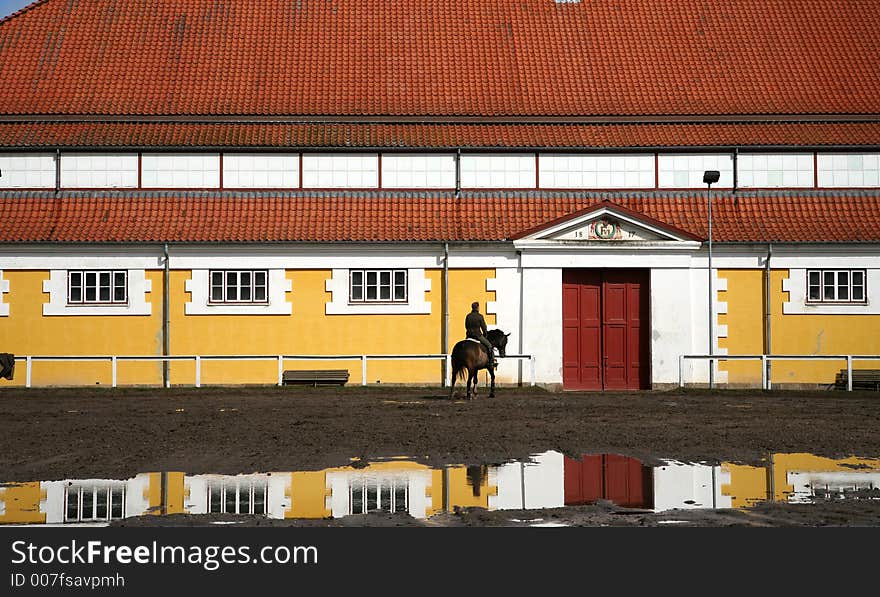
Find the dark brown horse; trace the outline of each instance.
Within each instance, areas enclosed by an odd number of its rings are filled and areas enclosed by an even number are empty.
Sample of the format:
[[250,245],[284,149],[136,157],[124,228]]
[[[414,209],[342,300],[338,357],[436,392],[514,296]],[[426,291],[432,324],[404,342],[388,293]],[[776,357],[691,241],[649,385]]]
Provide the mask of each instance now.
[[[454,399],[454,391],[456,378],[463,379],[467,371],[467,400],[476,399],[478,378],[476,373],[481,369],[488,369],[491,379],[489,398],[494,397],[495,383],[495,374],[493,368],[488,367],[488,355],[486,349],[479,341],[468,339],[457,342],[454,346],[451,355],[452,381],[450,393],[450,399]],[[506,356],[506,349],[507,339],[510,334],[504,334],[502,330],[494,329],[486,333],[486,339],[497,349],[501,357]]]

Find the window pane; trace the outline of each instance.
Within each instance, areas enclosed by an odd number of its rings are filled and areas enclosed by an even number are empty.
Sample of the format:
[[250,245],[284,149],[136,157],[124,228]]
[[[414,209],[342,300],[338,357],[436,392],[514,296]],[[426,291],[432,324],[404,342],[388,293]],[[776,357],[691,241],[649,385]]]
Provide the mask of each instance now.
[[97,276],[96,272],[85,272],[85,284],[87,287],[91,287],[95,288],[97,285]]
[[820,271],[809,271],[809,285],[814,286],[814,285],[818,286],[820,283]]
[[218,302],[223,302],[223,289],[221,284],[216,286],[212,286],[211,291],[211,301]]
[[126,288],[124,284],[122,285],[116,285],[114,288],[114,293],[113,300],[116,302],[125,302],[127,297],[126,296]]
[[209,493],[209,513],[221,513],[221,491],[220,487],[215,486],[210,488]]
[[864,288],[861,286],[853,286],[852,291],[852,301],[865,301],[864,292]]
[[82,286],[82,272],[71,272],[69,275],[69,281],[71,286]]
[[266,512],[265,502],[266,486],[258,486],[254,488],[254,514],[265,514]]
[[121,488],[112,489],[111,496],[111,518],[123,518],[123,493]]
[[238,287],[235,285],[228,285],[226,291],[226,301],[238,301]]
[[256,286],[254,289],[254,301],[260,302],[264,302],[267,300],[266,291],[266,286]]
[[390,286],[391,282],[391,272],[387,271],[381,271],[380,274],[380,285],[385,286]]
[[391,287],[384,284],[380,286],[380,300],[391,300]]
[[864,286],[864,271],[852,271],[852,282],[853,286]]
[[351,508],[353,514],[360,514],[364,512],[364,486],[359,484],[352,487]]
[[66,520],[76,520],[78,517],[78,507],[79,493],[76,489],[68,488],[66,493],[67,495],[67,503]]
[[826,300],[835,300],[835,271],[823,272],[823,286],[824,284],[823,299]]
[[92,519],[94,516],[94,491],[92,487],[82,488],[82,519]]
[[87,286],[85,294],[85,302],[95,302],[97,299],[97,288],[94,286]]
[[242,287],[251,285],[252,272],[240,272],[240,284]]
[[71,286],[70,291],[70,302],[82,302],[82,291],[81,287],[77,287]]
[[352,285],[363,285],[363,271],[352,271],[351,274]]
[[820,286],[816,285],[815,286],[811,285],[809,288],[809,293],[808,298],[812,301],[817,301],[821,300],[821,291]]
[[100,288],[100,302],[110,302],[111,294],[111,290],[109,286],[103,286],[103,284]]
[[352,285],[351,292],[351,301],[363,301],[363,286],[358,286]]
[[234,485],[225,487],[225,513],[237,513],[236,506],[236,495],[237,497],[236,487]]
[[109,488],[102,488],[97,490],[96,518],[100,519],[107,519],[108,515]]
[[367,300],[377,300],[378,296],[377,291],[377,287],[375,286],[368,286],[367,289],[366,296]]
[[255,286],[266,286],[267,280],[267,272],[263,271],[254,272],[254,282]]
[[245,301],[251,301],[251,288],[249,285],[245,286],[243,285],[240,290],[240,300]]
[[223,286],[223,272],[219,272],[215,271],[216,272],[211,272],[211,286]]
[[374,286],[377,284],[378,276],[378,272],[374,271],[366,271],[366,282],[368,286]]

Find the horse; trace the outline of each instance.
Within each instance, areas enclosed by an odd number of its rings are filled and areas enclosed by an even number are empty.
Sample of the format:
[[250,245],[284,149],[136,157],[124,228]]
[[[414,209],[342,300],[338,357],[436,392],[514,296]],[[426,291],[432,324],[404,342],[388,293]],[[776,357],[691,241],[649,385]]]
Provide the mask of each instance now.
[[[491,377],[491,385],[489,397],[494,397],[495,383],[495,375],[494,368],[488,367],[489,356],[484,346],[478,340],[466,339],[458,342],[454,345],[451,355],[452,379],[452,386],[450,392],[450,399],[454,399],[454,390],[457,377],[463,379],[467,371],[467,400],[476,398],[478,381],[477,372],[481,369],[487,369]],[[498,329],[488,330],[485,335],[487,340],[498,350],[501,357],[506,355],[507,339],[509,335]]]

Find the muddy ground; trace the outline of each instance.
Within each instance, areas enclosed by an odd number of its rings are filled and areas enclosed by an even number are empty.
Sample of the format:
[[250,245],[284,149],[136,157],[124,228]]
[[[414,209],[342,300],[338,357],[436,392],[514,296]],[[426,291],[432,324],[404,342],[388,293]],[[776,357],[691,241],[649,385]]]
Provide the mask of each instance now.
[[[228,474],[311,470],[404,455],[434,467],[450,464],[494,464],[553,449],[574,457],[596,453],[622,453],[650,464],[662,459],[714,463],[724,461],[758,465],[771,453],[807,452],[826,457],[880,457],[880,392],[688,390],[623,393],[548,392],[538,388],[501,388],[492,400],[484,393],[475,401],[450,400],[442,387],[370,387],[304,387],[72,389],[0,389],[0,481],[10,482],[72,478],[127,478],[142,472],[169,471]],[[660,525],[661,516],[595,505],[572,509],[526,513],[462,511],[423,521],[397,517],[373,517],[369,520],[301,521],[300,525],[381,525],[510,526],[536,519],[574,525]],[[670,518],[693,517],[692,525],[806,525],[879,524],[880,500],[872,498],[848,506],[834,503],[802,513],[803,509],[774,504],[750,511],[719,514],[677,513]],[[252,520],[251,524],[292,524],[284,521]],[[185,517],[178,517],[177,524],[201,524]],[[120,524],[139,524],[135,518]]]

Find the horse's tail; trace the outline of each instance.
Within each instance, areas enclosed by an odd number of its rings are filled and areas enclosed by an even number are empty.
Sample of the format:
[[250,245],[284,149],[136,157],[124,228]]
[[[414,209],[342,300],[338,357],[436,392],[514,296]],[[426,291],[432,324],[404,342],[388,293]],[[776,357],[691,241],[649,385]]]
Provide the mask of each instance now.
[[465,381],[467,367],[463,364],[458,364],[453,366],[452,377],[453,379],[457,376],[460,381]]

